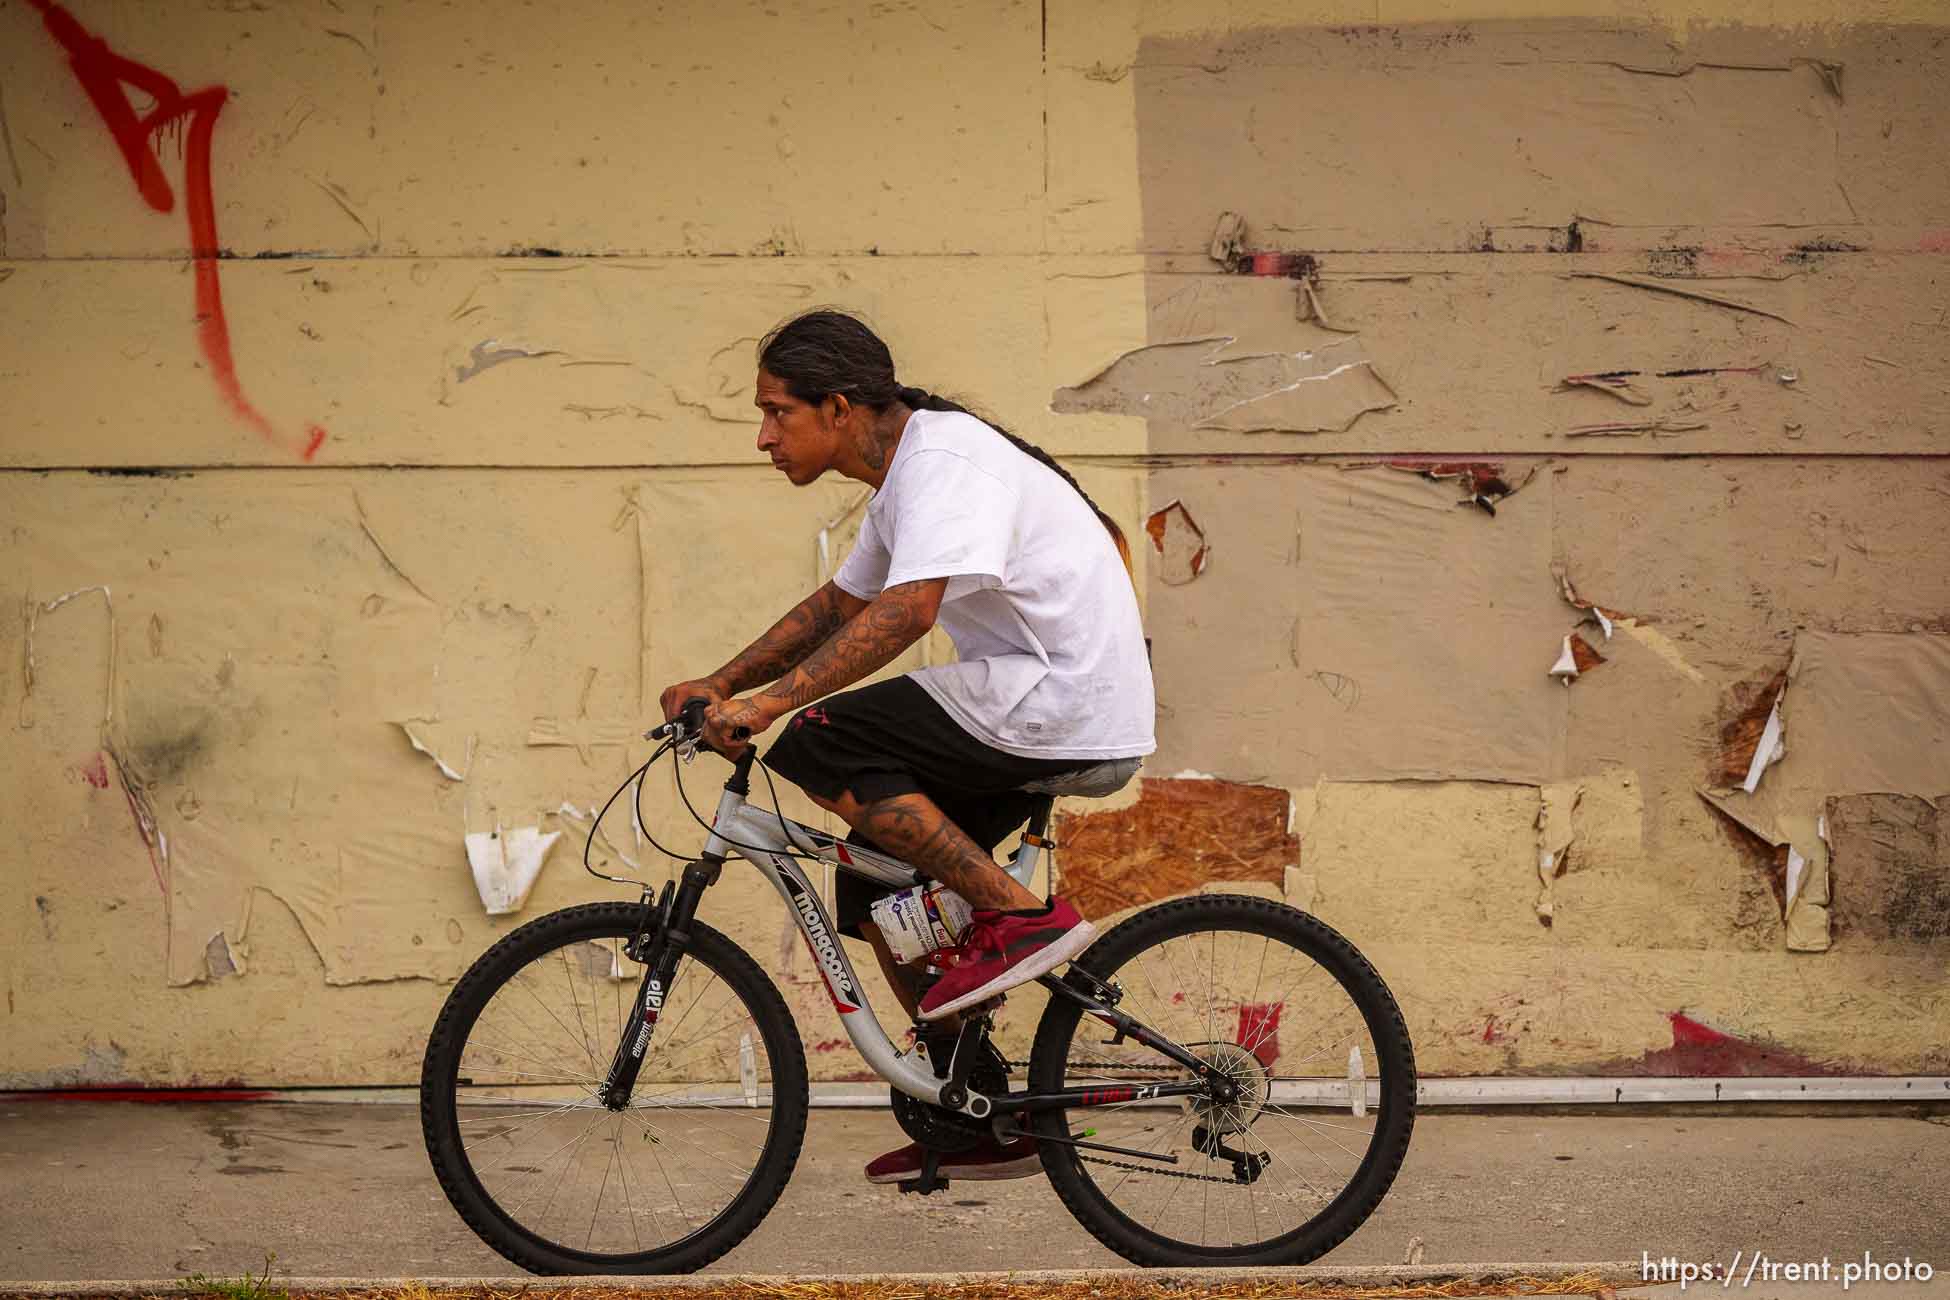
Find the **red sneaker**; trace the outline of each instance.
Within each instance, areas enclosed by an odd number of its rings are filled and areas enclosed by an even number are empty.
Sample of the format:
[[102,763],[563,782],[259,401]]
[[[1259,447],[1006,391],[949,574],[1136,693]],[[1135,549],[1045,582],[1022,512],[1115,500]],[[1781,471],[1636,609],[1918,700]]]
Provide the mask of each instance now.
[[[1001,1145],[986,1135],[977,1146],[968,1151],[941,1155],[938,1166],[939,1176],[944,1179],[1001,1180],[1029,1177],[1042,1172],[1034,1138],[1022,1137]],[[866,1178],[870,1183],[883,1184],[919,1178],[924,1154],[919,1144],[911,1144],[880,1156],[865,1167]]]
[[1057,899],[1048,908],[1028,911],[975,910],[959,946],[953,950],[953,963],[922,1000],[917,1018],[922,1021],[934,1020],[983,1002],[1046,973],[1079,955],[1095,936],[1095,928],[1082,919],[1067,900]]

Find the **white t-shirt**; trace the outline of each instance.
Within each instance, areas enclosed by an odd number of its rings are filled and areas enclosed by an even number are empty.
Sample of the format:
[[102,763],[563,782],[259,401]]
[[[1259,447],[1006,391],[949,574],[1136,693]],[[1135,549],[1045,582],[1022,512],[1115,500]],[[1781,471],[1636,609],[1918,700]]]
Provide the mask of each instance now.
[[1074,488],[978,419],[962,413],[922,411],[910,416],[882,486],[870,501],[856,542],[833,581],[860,599],[872,599],[887,587],[933,578],[948,578],[938,621],[956,645],[959,661],[910,674],[963,728],[996,749],[1026,757],[1096,760],[1147,755],[1155,749],[1153,684],[1133,585],[1104,526]]

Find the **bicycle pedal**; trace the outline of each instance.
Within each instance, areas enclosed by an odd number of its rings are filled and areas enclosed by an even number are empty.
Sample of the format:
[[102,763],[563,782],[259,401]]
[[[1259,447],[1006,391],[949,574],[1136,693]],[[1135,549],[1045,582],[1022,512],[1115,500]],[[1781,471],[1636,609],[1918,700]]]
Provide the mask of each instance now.
[[939,1191],[946,1191],[950,1186],[950,1180],[937,1176],[931,1177],[925,1173],[914,1178],[899,1180],[896,1184],[898,1192],[906,1194],[929,1195]]

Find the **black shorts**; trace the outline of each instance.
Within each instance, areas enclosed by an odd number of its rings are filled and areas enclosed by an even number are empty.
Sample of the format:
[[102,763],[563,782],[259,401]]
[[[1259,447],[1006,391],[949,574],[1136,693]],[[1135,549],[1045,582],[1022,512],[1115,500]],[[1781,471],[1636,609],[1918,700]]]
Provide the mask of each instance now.
[[[833,801],[846,792],[862,804],[911,793],[924,794],[975,843],[991,854],[1004,837],[1025,822],[1042,796],[1021,790],[1023,784],[1090,765],[1090,760],[1026,758],[995,749],[969,734],[917,683],[903,675],[829,697],[795,714],[763,758],[774,771],[813,795]],[[859,939],[859,926],[874,901],[894,891],[840,869],[836,874],[834,909],[840,932]],[[856,831],[848,841],[878,848]]]

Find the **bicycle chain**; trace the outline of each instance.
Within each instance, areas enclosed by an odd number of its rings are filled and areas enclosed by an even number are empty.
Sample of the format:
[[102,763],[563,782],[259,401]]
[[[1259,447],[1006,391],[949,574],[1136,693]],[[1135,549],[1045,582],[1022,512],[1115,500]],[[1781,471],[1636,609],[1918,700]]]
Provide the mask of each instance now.
[[1142,1165],[1079,1154],[1075,1157],[1081,1162],[1163,1176],[1233,1185],[1240,1185],[1238,1179],[1171,1170],[1152,1165]]
[[[1155,1165],[1142,1165],[1079,1153],[1075,1156],[1079,1162],[1161,1176],[1238,1186],[1238,1179],[1161,1168]],[[1075,1069],[1113,1069],[1169,1073],[1179,1068],[1172,1065],[1119,1065],[1097,1062],[1072,1062],[1068,1064]],[[1009,1060],[1004,1063],[1011,1069],[1027,1068],[1029,1062]]]
[[[1172,1064],[1153,1065],[1132,1063],[1092,1062],[1070,1061],[1066,1063],[1072,1070],[1087,1071],[1104,1071],[1109,1070],[1160,1073],[1182,1072],[1182,1067]],[[1012,1072],[1019,1069],[1026,1070],[1030,1063],[1026,1061],[1005,1060],[1004,1064]]]

